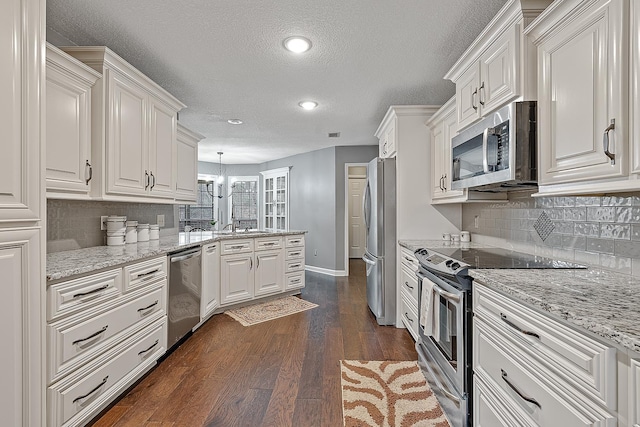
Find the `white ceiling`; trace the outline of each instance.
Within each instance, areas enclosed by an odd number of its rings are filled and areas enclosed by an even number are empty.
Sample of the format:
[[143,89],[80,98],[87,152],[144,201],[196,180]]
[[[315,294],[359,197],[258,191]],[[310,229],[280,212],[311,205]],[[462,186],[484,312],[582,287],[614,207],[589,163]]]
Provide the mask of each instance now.
[[[181,123],[207,137],[200,144],[199,159],[218,162],[217,151],[224,151],[223,163],[259,163],[334,145],[365,145],[378,144],[373,134],[390,105],[411,104],[441,104],[454,94],[454,84],[441,78],[507,0],[194,0],[172,1],[143,0],[47,0],[48,39],[55,44],[106,45],[189,106],[179,114]],[[312,41],[314,47],[306,54],[296,55],[284,50],[281,42],[290,35],[304,35]],[[302,110],[297,103],[307,99],[318,101],[319,107],[313,111]],[[232,118],[243,119],[244,125],[232,126],[225,121]],[[340,139],[328,138],[328,132],[341,132]]]

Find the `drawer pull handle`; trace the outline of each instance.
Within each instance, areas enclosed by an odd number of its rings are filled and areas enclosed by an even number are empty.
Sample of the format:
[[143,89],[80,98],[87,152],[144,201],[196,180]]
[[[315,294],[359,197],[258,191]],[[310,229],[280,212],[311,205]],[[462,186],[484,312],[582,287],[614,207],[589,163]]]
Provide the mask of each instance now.
[[137,277],[138,279],[142,278],[146,276],[150,276],[158,272],[159,270],[160,269],[156,269],[145,273],[138,274]]
[[237,249],[241,249],[245,246],[241,245],[234,245],[236,246],[231,246],[232,251],[233,250]]
[[106,376],[99,385],[98,385],[93,389],[86,394],[78,397],[72,401],[75,403],[78,401],[86,398],[94,393],[107,383],[109,376]]
[[158,338],[151,346],[144,350],[143,350],[138,353],[139,356],[144,354],[148,352],[158,345],[159,341]]
[[412,263],[413,265],[413,260],[410,258],[406,256],[404,256],[404,259],[407,261]]
[[405,281],[405,286],[411,289],[412,291],[414,288],[414,287],[409,285],[407,281]]
[[539,402],[533,398],[526,395],[521,392],[514,384],[509,381],[507,377],[507,373],[502,369],[501,370],[501,374],[502,378],[512,390],[516,393],[524,400],[535,405],[541,410],[541,406]]
[[503,322],[504,322],[511,327],[516,330],[523,334],[534,337],[538,339],[540,339],[540,337],[537,333],[526,330],[524,330],[516,325],[514,323],[507,319],[507,316],[502,313],[500,313],[501,318]]
[[289,256],[299,256],[300,254],[300,252],[294,252],[289,254],[291,255]]
[[300,266],[300,264],[293,264],[295,265],[291,265],[290,268],[299,268]]
[[290,242],[291,244],[295,244],[300,243],[300,240],[291,240]]
[[408,320],[412,323],[414,322],[414,320],[410,318],[407,312],[405,312],[405,316],[407,319]]
[[292,283],[295,284],[300,282],[300,279],[299,278],[294,280],[293,279]]
[[268,242],[264,243],[264,246],[272,246],[276,244],[275,242]]
[[158,300],[155,301],[155,302],[146,307],[138,309],[137,311],[140,312],[148,310],[153,307],[157,305],[158,304]]
[[85,338],[76,340],[72,342],[72,345],[78,344],[82,342],[87,341],[101,334],[107,330],[108,329],[108,325],[96,332]]
[[108,287],[109,289],[109,285],[105,285],[105,286],[100,287],[87,292],[74,294],[73,296],[74,300],[76,298],[85,296],[93,294],[107,289]]

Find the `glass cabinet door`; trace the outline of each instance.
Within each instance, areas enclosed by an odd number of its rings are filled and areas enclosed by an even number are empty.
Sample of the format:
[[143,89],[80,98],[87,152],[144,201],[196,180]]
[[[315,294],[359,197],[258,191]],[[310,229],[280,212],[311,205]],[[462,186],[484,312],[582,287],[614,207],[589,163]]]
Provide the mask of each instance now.
[[260,173],[264,176],[263,196],[264,204],[264,229],[288,230],[289,226],[288,215],[289,209],[288,205],[289,199],[288,193],[289,175],[289,167]]

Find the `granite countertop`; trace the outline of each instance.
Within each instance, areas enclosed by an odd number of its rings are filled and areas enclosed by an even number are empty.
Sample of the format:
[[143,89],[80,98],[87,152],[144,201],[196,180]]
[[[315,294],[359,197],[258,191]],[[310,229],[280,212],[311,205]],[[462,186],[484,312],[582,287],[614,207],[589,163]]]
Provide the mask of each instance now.
[[209,231],[195,231],[164,236],[157,240],[117,246],[101,246],[51,253],[47,254],[46,265],[46,278],[47,282],[55,281],[133,262],[147,258],[164,255],[168,253],[221,240],[280,236],[302,234],[307,231],[292,231],[270,232],[213,233]]
[[571,324],[585,329],[630,350],[640,353],[640,279],[610,271],[595,269],[585,270],[471,270],[471,275],[479,282],[491,288],[511,296],[530,305],[559,317]]

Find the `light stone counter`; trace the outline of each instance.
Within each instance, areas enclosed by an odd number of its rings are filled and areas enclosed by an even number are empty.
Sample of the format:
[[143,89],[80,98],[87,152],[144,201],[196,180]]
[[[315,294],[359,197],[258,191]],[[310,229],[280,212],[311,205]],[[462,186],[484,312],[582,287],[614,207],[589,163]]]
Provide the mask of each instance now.
[[46,282],[58,281],[72,276],[81,275],[141,260],[147,258],[164,255],[171,252],[222,240],[293,235],[306,233],[306,231],[297,231],[270,232],[213,233],[209,231],[195,231],[162,237],[158,240],[154,240],[119,246],[100,246],[47,254],[46,267]]

